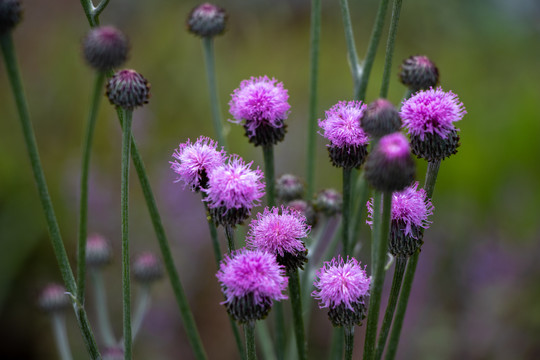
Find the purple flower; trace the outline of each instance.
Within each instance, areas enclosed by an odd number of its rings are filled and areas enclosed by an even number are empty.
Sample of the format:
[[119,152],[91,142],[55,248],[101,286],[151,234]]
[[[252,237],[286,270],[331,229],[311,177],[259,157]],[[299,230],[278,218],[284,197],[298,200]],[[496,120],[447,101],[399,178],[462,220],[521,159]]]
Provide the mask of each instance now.
[[359,262],[353,258],[347,258],[346,263],[339,255],[336,261],[335,257],[329,262],[325,262],[324,266],[317,272],[318,280],[313,283],[316,288],[311,295],[320,301],[319,308],[335,308],[342,305],[353,312],[355,304],[364,303],[364,297],[368,295],[370,286],[371,278],[366,276],[365,266],[363,269]]
[[279,208],[274,207],[270,210],[266,207],[263,213],[258,213],[257,218],[252,221],[250,225],[250,229],[247,236],[248,246],[283,257],[286,253],[296,255],[299,253],[304,253],[306,250],[304,242],[300,239],[307,238],[310,228],[305,217],[297,211],[282,206],[280,215]]
[[401,109],[400,114],[403,121],[403,125],[411,136],[417,136],[423,141],[427,133],[440,136],[442,139],[446,139],[451,132],[456,130],[453,123],[462,119],[466,112],[463,105],[455,94],[450,91],[445,93],[439,86],[436,90],[432,88],[428,90],[419,92],[404,102]]
[[178,175],[177,181],[183,181],[185,185],[189,185],[193,191],[197,191],[201,188],[206,188],[208,180],[208,175],[210,171],[217,167],[224,165],[226,157],[224,149],[217,150],[218,143],[208,137],[200,136],[194,144],[189,140],[185,143],[180,144],[172,156],[178,160],[170,162],[172,168]]
[[224,303],[231,314],[240,322],[245,322],[262,318],[270,311],[273,301],[286,299],[288,297],[282,293],[286,290],[288,283],[284,268],[277,263],[274,255],[260,251],[251,251],[244,248],[235,252],[231,255],[224,258],[216,275],[220,283],[226,299]]
[[262,180],[264,175],[260,169],[252,170],[251,168],[252,162],[247,164],[237,155],[232,155],[229,159],[228,163],[222,166],[214,168],[209,174],[208,188],[203,190],[206,194],[206,200],[211,211],[215,209],[212,215],[216,223],[235,225],[241,223],[244,219],[248,217],[253,206],[258,205],[264,194],[264,189],[265,185]]
[[366,106],[360,101],[341,101],[327,111],[325,120],[319,120],[319,126],[324,132],[322,135],[332,143],[328,146],[346,147],[347,146],[358,146],[367,145],[369,141],[367,134],[363,130],[360,125],[360,121],[364,113]]
[[270,80],[267,76],[257,77],[253,77],[249,80],[244,80],[240,83],[240,87],[234,90],[231,101],[229,103],[231,115],[235,118],[235,123],[239,123],[245,119],[248,133],[254,134],[256,129],[263,124],[278,128],[283,127],[283,121],[287,118],[290,107],[288,100],[288,95],[287,90],[283,88],[283,83],[277,83],[277,80],[273,78]]
[[[422,228],[427,229],[432,222],[428,220],[428,216],[432,215],[434,208],[424,189],[418,189],[418,181],[414,183],[402,191],[392,193],[392,206],[391,217],[392,221],[398,221],[405,225],[401,230],[408,236],[415,239],[419,236],[413,228]],[[373,199],[370,199],[367,204],[368,214],[368,219],[366,223],[373,226]]]

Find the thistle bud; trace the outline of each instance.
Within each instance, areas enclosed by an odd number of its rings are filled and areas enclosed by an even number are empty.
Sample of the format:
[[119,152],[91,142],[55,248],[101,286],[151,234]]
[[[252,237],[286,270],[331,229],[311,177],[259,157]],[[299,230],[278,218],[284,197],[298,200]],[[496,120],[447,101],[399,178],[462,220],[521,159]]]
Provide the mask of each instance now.
[[217,35],[220,35],[224,32],[227,18],[227,15],[224,9],[215,5],[208,3],[204,3],[193,8],[188,17],[187,24],[188,31],[200,37],[213,37]]
[[86,249],[86,262],[89,267],[100,268],[110,263],[112,257],[112,253],[111,248],[109,244],[106,239],[99,235],[95,234],[90,236],[87,240]]
[[381,98],[374,101],[368,105],[361,121],[361,125],[364,131],[372,137],[379,138],[388,134],[399,131],[401,127],[402,123],[397,110],[390,101]]
[[148,102],[150,95],[150,85],[146,79],[140,74],[133,70],[127,69],[118,71],[108,82],[106,94],[111,104],[115,105],[124,109],[131,110]]
[[0,36],[14,29],[17,24],[21,21],[22,17],[22,9],[21,4],[19,0],[0,0]]
[[149,252],[145,252],[138,256],[135,260],[133,267],[133,274],[135,278],[138,282],[145,283],[151,283],[156,281],[162,278],[164,274],[162,264],[159,258],[154,254]]
[[276,180],[276,194],[277,198],[285,202],[286,202],[302,198],[304,191],[304,184],[299,178],[294,175],[290,174],[285,174]]
[[399,77],[401,82],[415,92],[419,90],[426,90],[437,85],[439,78],[439,73],[438,69],[432,61],[428,57],[420,55],[412,56],[404,60],[400,67]]
[[38,301],[38,306],[44,311],[48,313],[60,312],[68,308],[70,304],[70,299],[66,293],[66,289],[61,285],[52,283],[46,286],[42,291],[39,296]]
[[341,211],[342,207],[342,201],[343,201],[341,193],[340,193],[334,189],[324,189],[319,192],[316,196],[314,203],[315,210],[324,214],[329,217],[333,216],[337,214]]
[[120,31],[114,27],[110,26],[104,26],[91,29],[83,40],[83,51],[86,62],[95,69],[102,72],[121,66],[126,61],[128,53],[129,47],[128,41],[125,35]]

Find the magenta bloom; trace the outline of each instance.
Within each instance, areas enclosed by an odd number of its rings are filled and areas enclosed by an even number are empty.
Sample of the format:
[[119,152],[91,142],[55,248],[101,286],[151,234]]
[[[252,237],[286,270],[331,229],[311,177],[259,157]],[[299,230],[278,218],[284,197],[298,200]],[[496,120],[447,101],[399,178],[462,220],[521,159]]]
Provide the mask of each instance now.
[[347,258],[346,263],[341,256],[334,258],[329,262],[325,262],[324,266],[317,272],[318,280],[313,283],[316,289],[311,295],[320,301],[319,308],[335,308],[343,304],[348,310],[353,310],[353,305],[359,303],[364,303],[364,297],[368,296],[371,278],[366,275],[365,266],[363,269],[359,262],[353,258]]
[[231,115],[235,118],[234,123],[243,123],[248,139],[256,145],[262,145],[275,144],[283,139],[285,132],[284,120],[287,119],[290,107],[288,100],[288,94],[282,83],[273,78],[271,80],[266,76],[260,77],[251,77],[251,79],[242,81],[239,88],[235,89],[231,95],[232,99],[229,103]]
[[172,168],[178,175],[177,181],[184,181],[184,186],[188,185],[194,191],[198,191],[202,188],[206,188],[208,180],[208,173],[215,168],[224,165],[226,156],[222,147],[221,151],[217,149],[218,143],[207,137],[201,136],[193,144],[188,138],[188,141],[179,145],[172,156],[177,160],[170,162]]
[[[252,248],[258,249],[278,256],[278,263],[284,265],[288,268],[291,261],[283,261],[285,257],[304,258],[307,251],[304,242],[300,239],[307,238],[310,229],[305,216],[294,210],[284,207],[281,208],[281,214],[279,208],[274,207],[270,210],[265,207],[264,213],[257,213],[257,218],[251,222],[247,238],[248,245]],[[304,261],[300,261],[300,263],[296,262],[290,264],[294,268],[301,267]]]
[[283,292],[287,289],[288,281],[284,268],[277,263],[274,255],[261,251],[251,251],[244,248],[235,252],[230,256],[226,256],[220,265],[220,269],[216,275],[220,283],[226,299],[224,303],[231,314],[240,322],[245,322],[265,317],[270,310],[274,300],[278,301],[288,298]]
[[319,127],[324,131],[322,135],[332,143],[328,146],[334,145],[340,147],[366,145],[370,142],[367,135],[360,126],[360,121],[364,114],[366,107],[361,101],[340,101],[325,113],[327,117],[323,120],[319,120]]
[[411,136],[417,136],[423,141],[427,133],[440,136],[442,139],[446,139],[451,132],[456,130],[453,123],[461,120],[466,112],[463,105],[455,94],[450,91],[445,93],[439,86],[436,90],[432,88],[428,90],[419,92],[407,100],[403,102],[400,114],[403,121],[403,125]]

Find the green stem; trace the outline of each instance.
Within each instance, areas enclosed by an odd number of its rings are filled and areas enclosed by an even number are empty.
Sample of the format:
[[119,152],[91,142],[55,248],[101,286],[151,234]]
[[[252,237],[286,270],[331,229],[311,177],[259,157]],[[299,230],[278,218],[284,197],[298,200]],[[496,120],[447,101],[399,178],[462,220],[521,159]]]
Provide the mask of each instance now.
[[354,326],[346,326],[345,328],[344,326],[345,344],[345,360],[352,360],[353,349],[354,345]]
[[380,98],[386,98],[388,94],[388,90],[389,86],[392,61],[394,51],[396,34],[399,21],[402,3],[403,0],[394,0],[392,12],[392,16],[391,21],[387,43],[385,61],[382,81],[380,93]]
[[354,89],[354,98],[357,99],[359,98],[360,83],[362,69],[359,63],[351,22],[348,0],[340,0],[340,4],[345,33],[347,48],[348,59],[351,70],[351,74],[353,79]]
[[350,230],[350,226],[349,224],[350,220],[351,204],[351,168],[343,168],[343,195],[342,224],[342,232],[343,252],[344,256],[351,255],[352,251],[349,245]]
[[351,226],[351,249],[353,250],[352,255],[355,255],[354,249],[355,249],[357,239],[359,238],[359,234],[361,226],[364,225],[365,227],[365,222],[360,219],[361,215],[366,207],[366,202],[368,201],[369,193],[369,188],[365,179],[363,173],[360,173],[355,186],[356,187],[355,194],[355,202],[353,206],[353,214],[351,218],[353,219]]
[[232,225],[225,225],[225,232],[228,243],[229,254],[236,250],[235,239],[235,231]]
[[257,338],[263,354],[263,358],[266,360],[277,360],[276,355],[274,350],[274,346],[272,343],[269,330],[266,321],[259,321],[256,323],[257,333]]
[[138,295],[137,304],[134,316],[133,322],[132,341],[134,342],[140,330],[150,302],[151,297],[150,294],[150,284],[142,284],[139,291]]
[[254,321],[250,321],[244,325],[244,329],[246,341],[247,356],[247,360],[254,360],[258,357],[256,357],[255,344],[255,337],[254,335],[255,323]]
[[203,194],[203,201],[205,208],[205,215],[207,219],[210,234],[213,248],[214,255],[217,267],[219,268],[219,267],[222,257],[218,236],[217,229],[211,218],[209,214],[207,203],[204,200],[205,196]]
[[300,283],[298,269],[288,270],[290,299],[291,300],[293,320],[294,329],[296,337],[296,341],[299,360],[307,360],[307,344],[306,344],[304,327]]
[[314,193],[315,183],[316,143],[317,123],[316,112],[317,114],[317,95],[318,79],[319,57],[321,22],[321,0],[312,0],[311,13],[310,42],[310,66],[309,99],[307,153],[307,189],[306,198],[311,199]]
[[357,100],[364,100],[366,95],[367,85],[368,84],[371,71],[381,36],[385,18],[388,6],[388,0],[381,0],[379,6],[377,13],[375,23],[372,32],[368,47],[367,53],[363,65],[361,77],[359,87]]
[[88,194],[88,179],[92,142],[100,102],[102,95],[105,74],[99,71],[96,75],[90,109],[84,138],[82,160],[80,186],[80,204],[79,215],[77,271],[77,299],[79,303],[84,304],[86,276],[86,252],[87,230]]
[[276,355],[279,360],[283,360],[285,357],[285,342],[286,344],[285,322],[284,311],[282,302],[275,302],[273,306],[273,310],[275,314],[275,325],[276,347]]
[[[45,215],[49,233],[53,248],[64,283],[67,291],[74,295],[78,292],[75,280],[61,236],[60,231],[44,175],[30,118],[28,108],[16,59],[13,41],[10,32],[0,35],[0,44],[8,76],[14,97],[19,116],[25,143],[28,153],[41,204]],[[87,350],[92,359],[101,359],[100,354],[83,307],[77,305],[77,318]]]
[[404,273],[407,262],[407,258],[397,257],[392,284],[387,307],[379,336],[375,357],[375,360],[380,360],[382,357],[395,311],[400,291]]
[[53,313],[52,316],[53,331],[55,340],[60,356],[60,360],[71,360],[72,356],[67,336],[65,320],[64,314],[58,313]]
[[414,90],[410,88],[407,88],[405,92],[403,97],[402,102],[410,98],[414,92]]
[[[410,257],[406,268],[401,293],[399,298],[393,326],[391,332],[385,360],[390,360],[394,359],[397,351],[404,319],[413,282],[418,261],[420,250],[416,250],[418,251]],[[428,162],[428,166],[424,186],[427,198],[432,198],[437,177],[441,161],[437,160],[433,162]],[[421,240],[423,237],[423,230],[421,233]]]
[[343,353],[343,347],[344,331],[342,327],[334,327],[332,336],[329,359],[331,360],[342,359]]
[[263,145],[263,153],[265,172],[264,171],[265,176],[267,197],[267,206],[271,208],[271,207],[275,206],[275,186],[274,163],[274,156],[273,145],[271,144],[269,145]]
[[122,160],[121,193],[121,214],[122,226],[121,230],[122,256],[122,278],[123,300],[123,326],[124,348],[124,360],[132,360],[132,340],[131,317],[131,294],[130,271],[129,236],[129,179],[130,157],[131,135],[132,110],[124,109],[124,120],[122,138]]
[[365,340],[364,351],[364,360],[373,360],[375,343],[377,334],[379,311],[384,280],[385,272],[384,273],[385,258],[387,253],[388,241],[390,226],[391,212],[392,194],[388,192],[386,193],[376,192],[374,198],[374,207],[372,240],[372,245],[373,249],[372,254],[372,278]]
[[106,293],[106,288],[104,284],[103,277],[101,270],[97,269],[90,271],[90,273],[94,287],[94,302],[95,302],[99,331],[105,345],[109,347],[116,345],[116,340],[112,328],[108,309]]
[[205,63],[209,89],[212,114],[213,124],[217,137],[217,139],[220,145],[226,147],[226,140],[224,135],[223,126],[220,113],[220,106],[217,88],[217,83],[215,73],[215,66],[213,42],[213,37],[203,37],[202,39]]

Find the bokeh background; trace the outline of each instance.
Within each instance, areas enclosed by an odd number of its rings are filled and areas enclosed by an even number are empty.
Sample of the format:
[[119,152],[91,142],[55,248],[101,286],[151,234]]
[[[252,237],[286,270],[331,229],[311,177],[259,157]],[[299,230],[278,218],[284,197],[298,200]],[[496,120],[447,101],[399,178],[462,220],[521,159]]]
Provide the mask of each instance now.
[[[540,4],[535,0],[458,0],[442,2],[415,0],[404,2],[398,34],[389,98],[398,105],[405,90],[396,77],[399,61],[413,54],[427,54],[439,66],[443,88],[457,93],[469,112],[460,124],[462,144],[457,155],[443,161],[433,201],[436,208],[431,229],[427,231],[400,346],[399,359],[540,359],[540,205]],[[113,0],[100,18],[103,24],[114,24],[129,35],[133,49],[127,66],[138,70],[153,84],[150,104],[134,113],[134,132],[152,184],[180,274],[210,359],[233,359],[237,357],[214,274],[216,270],[199,197],[173,182],[175,177],[168,165],[176,145],[201,134],[213,136],[201,42],[185,31],[185,17],[197,1],[143,1]],[[47,1],[25,1],[24,22],[15,30],[14,37],[43,165],[68,252],[74,266],[81,145],[94,74],[81,60],[80,42],[89,26],[78,1]],[[0,68],[0,315],[1,359],[57,359],[48,317],[36,309],[36,296],[46,283],[61,281],[41,210],[3,64]],[[267,74],[283,81],[290,94],[289,134],[276,150],[276,173],[291,172],[304,177],[308,96],[309,0],[224,0],[219,2],[229,13],[228,32],[214,42],[222,113],[227,119],[229,95],[242,79]],[[104,234],[111,242],[117,258],[120,252],[120,131],[113,109],[104,98],[100,110],[91,165],[89,231]],[[166,279],[154,287],[152,306],[134,350],[136,359],[193,359],[170,286]],[[338,0],[323,2],[318,118],[337,101],[351,99],[352,89]],[[131,181],[131,237],[133,252],[159,251],[137,179]],[[357,49],[363,57],[379,1],[366,0],[350,2]],[[314,309],[310,332],[310,359],[326,358],[331,330],[325,311]],[[316,188],[341,187],[340,171],[329,165],[323,139],[318,135]],[[117,334],[121,331],[120,263],[117,259],[106,271],[110,305]],[[240,127],[228,123],[229,150],[262,166],[261,151],[248,144]],[[378,93],[384,57],[385,40],[381,41],[366,99],[373,100]],[[76,359],[87,358],[72,313],[68,317],[69,336]],[[363,329],[357,331],[356,358],[360,358]],[[418,179],[422,179],[426,165],[418,163]],[[368,239],[368,226],[363,226],[361,242]],[[91,301],[87,302],[91,320],[96,321]],[[368,263],[368,257],[362,253],[361,260]]]

